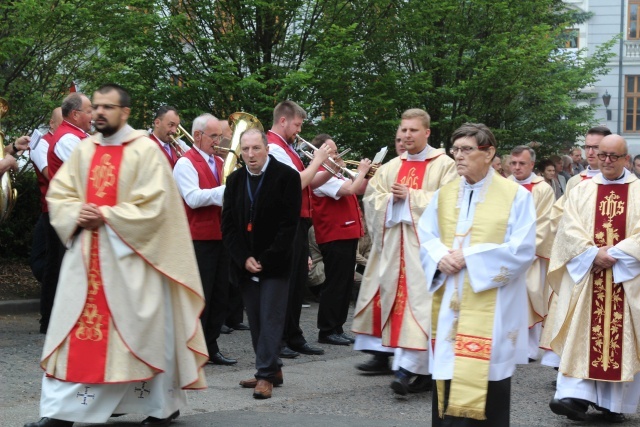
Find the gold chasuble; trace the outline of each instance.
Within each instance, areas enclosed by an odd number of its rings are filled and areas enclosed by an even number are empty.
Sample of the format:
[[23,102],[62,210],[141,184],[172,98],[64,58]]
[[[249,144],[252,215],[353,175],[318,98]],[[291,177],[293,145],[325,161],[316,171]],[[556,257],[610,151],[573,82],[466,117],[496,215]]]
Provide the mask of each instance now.
[[630,173],[623,184],[603,184],[601,174],[582,184],[566,200],[564,214],[553,249],[549,272],[549,280],[558,295],[555,324],[546,326],[553,328],[552,350],[561,356],[560,372],[569,377],[605,381],[633,381],[634,375],[640,371],[640,362],[637,349],[640,342],[640,275],[622,283],[613,283],[613,269],[607,269],[599,273],[588,272],[576,284],[567,270],[567,263],[592,247],[611,246],[640,261],[640,181]]
[[[455,281],[455,289],[450,308],[457,314],[448,340],[455,340],[455,359],[448,404],[445,412],[444,405],[444,380],[437,381],[439,401],[438,408],[440,419],[445,415],[482,420],[486,419],[485,411],[487,394],[495,311],[498,287],[476,293],[472,290],[467,274],[462,284]],[[470,232],[470,246],[485,243],[503,244],[505,238],[511,208],[519,186],[513,182],[495,175],[484,197],[484,201],[476,205],[471,228],[463,235],[455,234],[460,211],[457,207],[461,177],[441,188],[438,199],[438,222],[442,244],[454,249],[460,248],[463,240]],[[432,317],[432,341],[434,345],[439,311],[445,288],[443,285],[434,293]],[[503,268],[500,275],[493,278],[494,282],[508,281],[508,272]],[[447,280],[459,280],[461,272]],[[457,297],[462,286],[462,298]]]
[[[181,389],[198,389],[207,387],[203,369],[208,357],[199,316],[204,307],[204,298],[183,204],[165,156],[143,131],[132,131],[122,139],[122,145],[103,143],[100,133],[81,141],[51,181],[47,197],[52,225],[67,248],[62,265],[55,301],[40,363],[47,376],[63,381],[85,384],[114,384],[148,380],[161,372],[173,371]],[[93,230],[78,228],[76,221],[85,202],[97,205],[105,224]],[[164,357],[167,347],[176,349],[173,358]],[[167,327],[172,328],[173,341],[167,342]]]
[[[352,328],[354,332],[381,338],[382,344],[387,347],[426,350],[428,346],[431,298],[426,286],[426,281],[420,262],[417,222],[437,189],[457,176],[454,162],[440,149],[430,149],[425,160],[408,160],[406,153],[383,165],[369,183],[363,202],[368,229],[372,240],[372,250],[364,273],[356,307]],[[412,224],[401,222],[391,227],[385,225],[392,195],[390,188],[395,183],[402,183],[410,187],[408,201]]]

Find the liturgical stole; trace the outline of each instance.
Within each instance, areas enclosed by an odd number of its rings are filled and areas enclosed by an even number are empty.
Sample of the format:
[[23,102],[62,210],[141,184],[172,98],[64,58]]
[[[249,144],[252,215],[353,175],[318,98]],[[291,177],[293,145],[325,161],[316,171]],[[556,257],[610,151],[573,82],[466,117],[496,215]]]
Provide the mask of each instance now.
[[[459,313],[448,339],[454,341],[454,369],[446,413],[444,406],[444,381],[438,381],[438,411],[441,418],[445,415],[482,420],[486,419],[485,411],[493,336],[492,338],[497,294],[497,288],[475,293],[470,285],[468,273],[465,277],[462,287],[462,299],[459,301],[457,285],[449,308]],[[457,249],[455,242],[457,237],[460,242],[470,232],[470,246],[485,243],[503,244],[505,238],[511,208],[519,187],[516,183],[495,175],[484,196],[484,200],[476,205],[472,226],[464,236],[457,235],[456,231],[460,210],[457,206],[461,179],[457,179],[446,185],[440,191],[438,201],[438,220],[441,242],[448,247]],[[443,285],[434,295],[432,314],[432,330],[434,341],[440,307],[445,288]],[[510,279],[508,271],[504,266],[491,281],[507,283]],[[447,279],[457,280],[462,272]]]
[[[623,320],[625,294],[622,285],[614,283],[612,269],[607,269],[598,273],[594,273],[591,300],[591,316],[589,366],[589,379],[621,382],[622,376]],[[598,185],[595,211],[594,241],[597,247],[610,246],[615,245],[626,237],[626,223],[628,184],[616,184],[612,185]]]
[[[111,315],[107,302],[103,286],[99,254],[99,234],[97,229],[92,231],[90,247],[87,299],[82,313],[69,335],[69,348],[66,380],[71,382],[84,383],[104,383],[104,374],[106,369]],[[92,159],[87,188],[87,203],[92,203],[98,206],[114,206],[117,202],[118,177],[124,146],[97,146],[96,151]]]
[[[394,348],[399,346],[399,342],[404,320],[407,316],[411,316],[410,309],[407,304],[407,286],[405,269],[404,246],[404,232],[401,226],[400,243],[400,265],[397,290],[393,306],[388,321],[388,325],[390,329],[389,346]],[[417,190],[421,189],[428,164],[431,159],[423,161],[410,161],[403,159],[397,178],[398,183],[406,185],[411,189]],[[379,301],[380,295],[378,290],[374,303],[374,320],[376,319],[375,310],[381,311]]]

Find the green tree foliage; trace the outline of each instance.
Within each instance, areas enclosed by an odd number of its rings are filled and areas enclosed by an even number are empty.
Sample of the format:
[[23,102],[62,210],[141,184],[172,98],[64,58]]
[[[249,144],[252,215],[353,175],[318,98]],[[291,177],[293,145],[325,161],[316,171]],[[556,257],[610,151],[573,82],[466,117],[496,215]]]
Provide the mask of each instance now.
[[567,29],[590,18],[569,8],[560,0],[287,0],[105,0],[99,3],[87,0],[18,0],[0,2],[0,94],[9,100],[13,109],[3,123],[10,139],[44,122],[74,79],[87,94],[108,81],[128,87],[133,101],[131,124],[141,129],[151,126],[154,112],[160,104],[172,104],[180,110],[187,129],[195,116],[206,111],[224,119],[237,110],[257,115],[267,129],[271,124],[273,107],[284,98],[296,100],[310,113],[302,134],[307,140],[320,131],[333,135],[341,147],[351,147],[356,158],[374,154],[383,144],[391,146],[402,110],[413,107],[425,108],[432,116],[432,146],[448,145],[448,137],[463,121],[482,122],[494,129],[504,152],[512,146],[534,140],[542,142],[542,150],[556,151],[564,144],[572,144],[593,122],[593,107],[578,107],[576,101],[586,98],[581,89],[594,83],[606,70],[612,41],[585,55],[563,50]]

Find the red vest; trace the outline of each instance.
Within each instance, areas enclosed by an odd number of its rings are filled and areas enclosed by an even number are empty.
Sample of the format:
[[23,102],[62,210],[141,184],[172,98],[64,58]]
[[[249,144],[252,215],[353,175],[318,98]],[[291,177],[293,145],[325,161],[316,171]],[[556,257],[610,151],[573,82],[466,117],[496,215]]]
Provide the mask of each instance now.
[[[222,240],[221,225],[221,207],[213,205],[193,209],[185,203],[185,207],[189,224],[192,240]],[[198,150],[192,149],[186,152],[184,157],[190,160],[198,173],[199,185],[200,189],[210,189],[220,186],[219,178],[214,176],[208,164]],[[218,175],[222,172],[223,162],[218,156],[214,156]]]
[[[305,169],[304,165],[296,152],[278,135],[271,131],[267,131],[267,137],[268,143],[277,145],[283,149],[288,155],[298,171],[301,172]],[[301,218],[312,218],[311,197],[311,191],[308,185],[302,191],[302,199],[300,215]]]
[[170,165],[172,169],[175,167],[175,163],[177,162],[178,158],[176,151],[173,145],[169,143],[171,153],[171,157],[167,152],[164,147],[164,143],[159,140],[152,132],[149,136],[151,140],[155,141],[158,145],[169,162]]
[[54,149],[58,141],[65,135],[70,133],[76,136],[81,140],[87,138],[88,134],[76,126],[64,120],[57,129],[53,136],[49,146],[48,157],[47,155],[49,178],[51,180],[57,171],[62,165],[63,161],[55,154]]
[[[48,212],[48,207],[45,196],[48,190],[49,181],[42,173],[34,164],[34,169],[37,179],[38,186],[41,193],[40,202],[41,200],[41,210],[44,214]],[[53,135],[51,132],[47,132],[46,134],[42,136],[42,139],[47,142],[50,146],[53,139]]]
[[357,196],[353,195],[341,197],[337,200],[329,196],[319,197],[312,193],[313,219],[316,241],[319,244],[340,240],[358,239],[364,235],[361,213],[358,202]]

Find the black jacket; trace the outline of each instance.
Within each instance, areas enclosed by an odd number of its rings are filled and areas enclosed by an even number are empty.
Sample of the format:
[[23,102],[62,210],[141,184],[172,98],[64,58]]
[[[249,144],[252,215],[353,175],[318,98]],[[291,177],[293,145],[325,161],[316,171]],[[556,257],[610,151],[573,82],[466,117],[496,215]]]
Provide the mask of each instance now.
[[245,167],[235,171],[228,177],[224,197],[222,213],[222,232],[224,245],[228,250],[232,260],[231,269],[232,279],[255,275],[246,270],[244,266],[247,259],[252,256],[261,263],[263,270],[257,277],[288,277],[291,267],[292,247],[299,220],[301,201],[301,186],[299,172],[279,162],[274,157],[270,156],[260,190],[254,202],[254,212],[251,233],[247,229],[250,203],[247,186],[248,173]]

